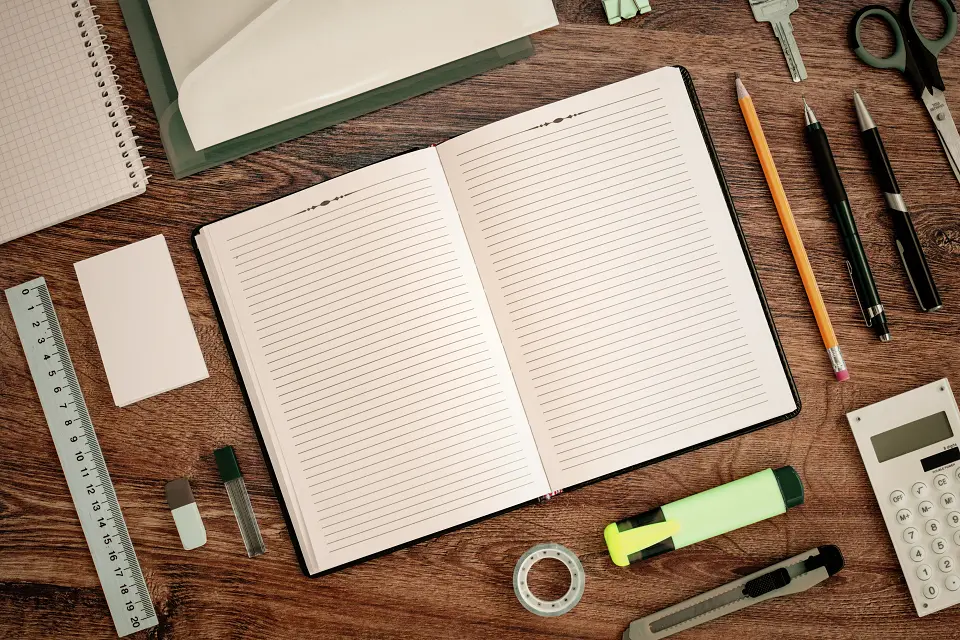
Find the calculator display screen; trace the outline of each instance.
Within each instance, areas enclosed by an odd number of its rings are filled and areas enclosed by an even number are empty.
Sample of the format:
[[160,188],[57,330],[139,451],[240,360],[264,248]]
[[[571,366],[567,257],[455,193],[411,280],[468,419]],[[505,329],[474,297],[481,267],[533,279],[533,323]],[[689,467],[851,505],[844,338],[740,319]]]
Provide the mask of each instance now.
[[954,435],[946,412],[940,412],[876,435],[870,438],[879,462],[883,462],[918,450],[933,444],[950,438]]

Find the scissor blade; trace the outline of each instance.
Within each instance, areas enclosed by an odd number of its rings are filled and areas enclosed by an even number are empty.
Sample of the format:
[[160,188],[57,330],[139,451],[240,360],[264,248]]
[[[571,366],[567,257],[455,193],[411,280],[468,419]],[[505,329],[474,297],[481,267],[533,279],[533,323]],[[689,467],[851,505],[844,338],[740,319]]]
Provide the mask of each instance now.
[[938,135],[956,179],[960,182],[960,134],[946,101],[944,93],[938,89],[926,90],[922,97],[924,103],[935,125]]

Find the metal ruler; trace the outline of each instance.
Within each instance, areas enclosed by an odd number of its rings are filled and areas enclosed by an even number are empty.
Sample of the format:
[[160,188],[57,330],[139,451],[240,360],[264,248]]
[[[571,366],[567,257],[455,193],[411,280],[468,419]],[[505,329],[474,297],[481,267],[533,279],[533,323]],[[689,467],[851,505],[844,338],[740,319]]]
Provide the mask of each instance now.
[[156,625],[158,620],[119,505],[60,327],[45,280],[39,278],[5,291],[54,443],[118,634],[122,637]]

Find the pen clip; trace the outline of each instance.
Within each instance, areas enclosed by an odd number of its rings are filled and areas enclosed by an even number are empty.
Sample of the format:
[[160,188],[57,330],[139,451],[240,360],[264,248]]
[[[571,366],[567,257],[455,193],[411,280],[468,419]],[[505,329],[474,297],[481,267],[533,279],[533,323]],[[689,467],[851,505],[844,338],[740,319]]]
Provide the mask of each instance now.
[[852,265],[849,260],[845,260],[845,264],[852,284],[863,319],[867,327],[872,327],[872,321],[867,319],[867,315],[859,295],[859,291],[854,276]]

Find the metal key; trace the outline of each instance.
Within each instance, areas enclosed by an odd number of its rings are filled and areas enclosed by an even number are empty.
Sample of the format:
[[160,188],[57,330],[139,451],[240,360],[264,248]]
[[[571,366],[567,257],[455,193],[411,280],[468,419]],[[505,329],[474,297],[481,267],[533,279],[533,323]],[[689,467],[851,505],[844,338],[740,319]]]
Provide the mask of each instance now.
[[769,22],[780,43],[794,82],[799,82],[807,78],[806,70],[793,34],[793,28],[789,16],[798,9],[798,0],[749,0],[755,19],[759,22]]

